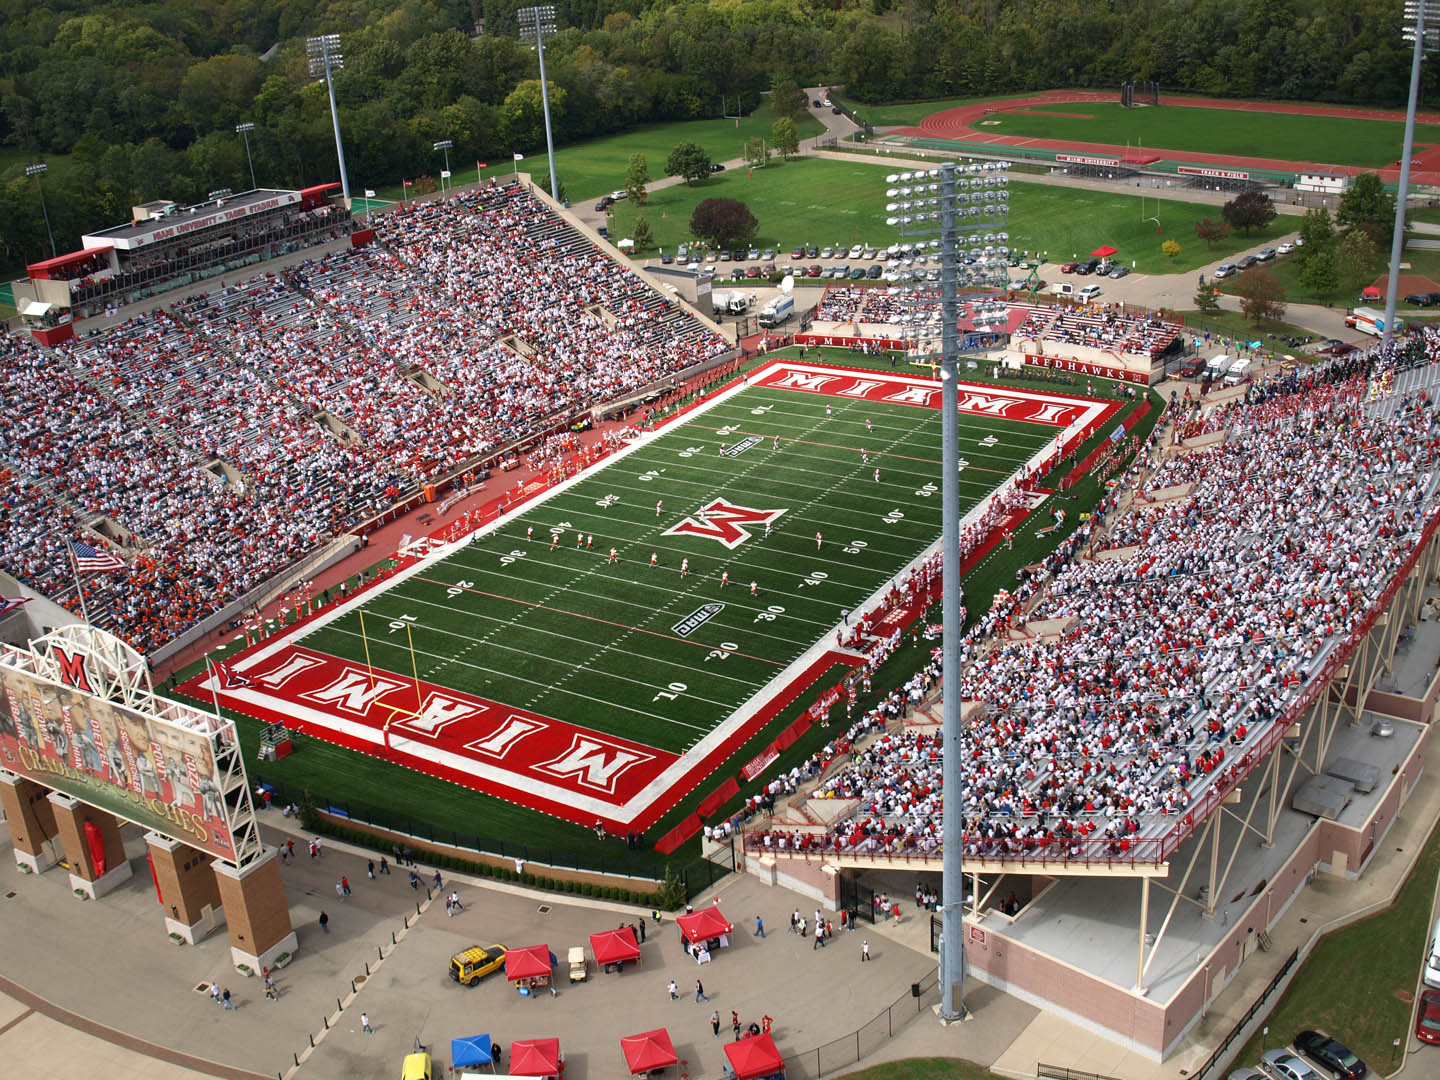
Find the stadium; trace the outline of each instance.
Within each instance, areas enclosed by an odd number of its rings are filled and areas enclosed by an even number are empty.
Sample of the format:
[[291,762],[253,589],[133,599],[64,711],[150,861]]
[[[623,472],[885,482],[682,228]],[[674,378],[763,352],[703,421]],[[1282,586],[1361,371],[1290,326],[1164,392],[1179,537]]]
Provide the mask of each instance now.
[[[961,315],[959,522],[964,618],[960,671],[940,665],[942,392],[912,295],[868,281],[825,286],[778,330],[719,324],[519,171],[356,216],[333,183],[136,206],[130,222],[83,236],[81,250],[33,263],[17,293],[27,325],[0,343],[5,402],[0,543],[4,804],[18,861],[39,872],[63,855],[78,892],[104,897],[125,822],[171,836],[180,817],[216,867],[237,963],[265,969],[297,948],[273,848],[261,841],[256,812],[271,801],[303,809],[307,830],[376,852],[409,851],[564,891],[566,881],[648,910],[683,866],[676,909],[728,880],[788,890],[880,933],[893,895],[935,911],[946,844],[962,848],[970,977],[1152,1062],[1204,1074],[1264,1016],[1216,1032],[1212,1003],[1272,967],[1270,932],[1315,880],[1363,881],[1422,779],[1440,687],[1426,650],[1437,573],[1439,333],[1429,325],[1367,349],[1262,364],[1235,385],[1163,384],[1194,337],[1173,313],[1129,304],[1046,302],[1022,287],[971,297]],[[940,716],[951,694],[963,716],[963,836],[943,833]],[[204,938],[184,870],[155,871],[161,841],[147,839],[170,934]],[[100,827],[71,805],[54,821],[28,807],[48,788],[110,816]],[[790,1076],[836,1071],[795,1054]]]

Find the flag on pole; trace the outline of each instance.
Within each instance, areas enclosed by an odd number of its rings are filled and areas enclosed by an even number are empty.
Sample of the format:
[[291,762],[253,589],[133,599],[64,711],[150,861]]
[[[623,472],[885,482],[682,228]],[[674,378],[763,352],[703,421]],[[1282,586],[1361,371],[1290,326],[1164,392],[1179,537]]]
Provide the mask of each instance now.
[[364,194],[364,198],[372,198],[376,197],[376,192],[372,189],[365,189]]
[[482,170],[488,167],[488,163],[477,161],[477,170]]
[[1157,219],[1157,235],[1161,235],[1163,231],[1161,224]]
[[77,570],[88,572],[102,572],[126,568],[126,563],[109,552],[87,544],[71,542],[70,546],[74,557]]
[[524,159],[524,155],[520,153],[513,153],[513,159],[516,161],[520,161]]
[[409,187],[413,186],[413,182],[407,179],[402,181],[403,187]]
[[4,597],[0,597],[0,617],[9,614],[29,602],[30,598],[26,597],[18,597],[14,598]]

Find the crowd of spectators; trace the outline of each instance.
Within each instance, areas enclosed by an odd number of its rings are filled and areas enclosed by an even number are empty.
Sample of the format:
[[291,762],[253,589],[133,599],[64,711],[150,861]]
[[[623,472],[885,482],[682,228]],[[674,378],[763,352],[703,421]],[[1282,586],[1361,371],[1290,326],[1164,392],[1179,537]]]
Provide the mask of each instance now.
[[[961,676],[945,689],[966,702],[965,852],[974,856],[1125,858],[1147,841],[1149,859],[1211,784],[1238,782],[1245,753],[1277,722],[1330,657],[1372,614],[1384,590],[1436,515],[1440,413],[1426,394],[1376,396],[1397,365],[1440,360],[1440,334],[1427,333],[1413,342],[1273,378],[1250,389],[1245,404],[1227,410],[1224,442],[1201,450],[1166,456],[1152,437],[1147,457],[1127,472],[1126,483],[1154,490],[1192,482],[1188,496],[1153,505],[1137,498],[1103,538],[1099,526],[1115,514],[1113,496],[1043,564],[1029,568],[1015,594],[1003,594],[964,636]],[[857,761],[820,782],[817,797],[855,799],[855,812],[824,830],[769,830],[753,838],[760,845],[843,852],[931,853],[941,844],[941,749],[928,734],[893,732],[867,746]],[[1100,560],[1071,558],[1086,547],[1134,548]]]
[[725,351],[724,342],[592,245],[531,195],[509,186],[390,215],[375,222],[380,242],[201,293],[50,351],[15,337],[0,345],[0,399],[8,417],[0,433],[0,565],[78,612],[67,541],[111,547],[126,563],[124,570],[81,576],[91,618],[147,652],[396,500],[468,462],[544,431],[543,423],[624,395]]
[[1030,311],[1015,336],[1062,344],[1092,347],[1121,353],[1157,357],[1166,351],[1182,332],[1181,325],[1163,320],[1153,313],[1142,315],[1127,315],[1118,311],[1062,308],[1054,309],[1037,308]]

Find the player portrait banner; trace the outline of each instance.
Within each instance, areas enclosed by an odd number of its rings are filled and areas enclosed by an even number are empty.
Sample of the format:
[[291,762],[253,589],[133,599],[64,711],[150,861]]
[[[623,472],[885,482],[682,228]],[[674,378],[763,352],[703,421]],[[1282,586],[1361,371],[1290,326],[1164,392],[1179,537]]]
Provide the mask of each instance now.
[[0,663],[0,767],[114,815],[230,862],[237,858],[222,796],[212,739],[234,739],[233,725],[208,718],[214,730],[197,730]]

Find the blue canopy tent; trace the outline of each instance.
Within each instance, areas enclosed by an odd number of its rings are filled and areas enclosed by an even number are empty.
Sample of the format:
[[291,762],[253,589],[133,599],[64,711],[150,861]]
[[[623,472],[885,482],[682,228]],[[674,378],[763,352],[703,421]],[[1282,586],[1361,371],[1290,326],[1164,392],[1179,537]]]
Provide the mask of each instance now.
[[454,1038],[451,1043],[451,1064],[454,1069],[478,1067],[484,1065],[491,1065],[493,1070],[493,1059],[490,1034],[486,1033],[466,1038]]

